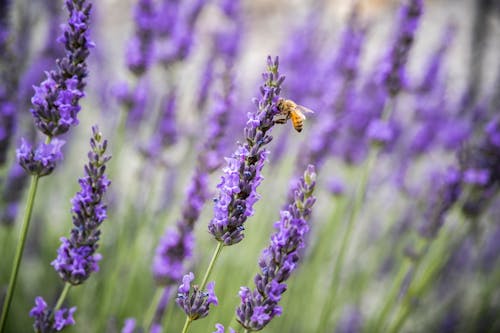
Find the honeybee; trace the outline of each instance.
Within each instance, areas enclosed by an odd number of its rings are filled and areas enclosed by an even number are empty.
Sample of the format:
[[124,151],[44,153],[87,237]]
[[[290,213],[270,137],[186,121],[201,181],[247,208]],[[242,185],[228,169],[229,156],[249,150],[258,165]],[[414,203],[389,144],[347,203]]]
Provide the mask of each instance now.
[[284,124],[290,119],[294,128],[297,132],[301,132],[303,127],[303,123],[306,118],[305,113],[314,113],[313,111],[303,106],[297,104],[291,100],[281,98],[278,102],[278,109],[280,112],[274,120],[275,123]]

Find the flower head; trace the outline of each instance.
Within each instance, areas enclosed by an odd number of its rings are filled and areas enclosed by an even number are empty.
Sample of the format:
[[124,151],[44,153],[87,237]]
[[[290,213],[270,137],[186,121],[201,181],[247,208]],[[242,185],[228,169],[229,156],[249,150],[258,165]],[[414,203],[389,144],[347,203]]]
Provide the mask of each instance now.
[[48,309],[47,304],[42,297],[35,297],[35,307],[32,308],[29,314],[31,317],[35,318],[35,322],[33,326],[36,332],[58,332],[62,330],[67,326],[76,324],[73,315],[76,310],[76,306],[69,309],[65,308],[61,308],[60,310],[56,311],[52,317],[52,310]]
[[37,175],[41,177],[50,174],[55,168],[58,161],[62,160],[63,156],[61,149],[65,142],[62,140],[54,139],[49,143],[42,143],[34,150],[30,143],[23,138],[22,138],[20,147],[16,151],[17,158],[18,162],[28,174]]
[[34,118],[36,127],[47,136],[52,137],[60,135],[68,131],[70,127],[78,124],[77,114],[80,110],[79,101],[84,95],[85,79],[88,73],[86,62],[90,50],[94,45],[89,38],[88,25],[90,18],[91,5],[84,0],[66,0],[66,7],[69,12],[69,18],[67,23],[64,27],[63,35],[57,40],[65,46],[66,56],[57,60],[57,70],[46,72],[47,79],[38,86],[34,87],[35,93],[31,100],[34,107],[30,110]]
[[407,0],[401,5],[399,13],[399,18],[394,42],[389,52],[386,67],[384,70],[382,79],[388,94],[394,96],[406,85],[405,72],[405,67],[414,38],[423,10],[423,0]]
[[105,174],[106,164],[110,157],[106,155],[107,140],[102,141],[102,137],[96,125],[92,128],[93,134],[90,143],[92,149],[88,154],[89,162],[85,167],[85,176],[79,179],[81,189],[72,200],[73,226],[70,239],[61,238],[61,245],[58,250],[58,256],[51,264],[63,280],[74,285],[82,284],[93,271],[99,271],[98,262],[102,256],[95,253],[98,247],[97,243],[100,237],[99,227],[106,218],[106,206],[103,202],[104,195],[110,183]]
[[215,283],[210,281],[207,285],[207,290],[205,291],[200,290],[196,285],[191,288],[191,283],[194,279],[194,274],[191,272],[183,276],[182,283],[179,287],[176,302],[184,311],[191,320],[195,320],[203,318],[208,315],[210,304],[218,305],[218,300],[214,292]]
[[263,179],[261,172],[268,154],[265,147],[272,139],[270,131],[274,125],[274,118],[278,113],[277,103],[279,99],[280,87],[285,78],[278,73],[279,62],[277,57],[273,62],[268,56],[268,72],[263,74],[265,82],[261,89],[262,96],[256,103],[258,111],[248,114],[248,119],[245,129],[245,143],[240,143],[232,156],[226,159],[227,165],[223,170],[224,174],[221,181],[217,187],[219,191],[215,199],[214,212],[214,217],[209,224],[209,231],[217,240],[222,242],[226,245],[232,245],[240,242],[243,238],[244,223],[248,217],[253,215],[253,205],[259,198],[256,189]]
[[271,236],[269,246],[263,251],[259,260],[260,273],[256,275],[254,280],[256,288],[252,291],[247,287],[241,287],[239,294],[241,303],[236,312],[238,322],[247,330],[256,331],[263,329],[275,316],[279,316],[283,311],[278,304],[287,288],[285,282],[296,268],[300,257],[300,251],[304,246],[305,237],[309,229],[306,220],[310,217],[312,207],[315,201],[313,194],[315,183],[316,174],[313,166],[309,165],[296,187],[292,189],[293,195],[293,200],[285,210],[281,211],[281,219],[275,223],[276,233]]

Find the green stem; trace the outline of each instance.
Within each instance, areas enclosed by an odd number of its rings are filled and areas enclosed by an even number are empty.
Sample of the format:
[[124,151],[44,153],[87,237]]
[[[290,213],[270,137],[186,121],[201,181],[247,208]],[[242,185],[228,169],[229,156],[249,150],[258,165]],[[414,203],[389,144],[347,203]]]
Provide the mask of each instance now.
[[59,297],[55,307],[53,313],[57,312],[61,307],[69,291],[72,286],[70,283],[66,282],[64,288]]
[[32,175],[25,210],[24,218],[21,229],[20,239],[17,245],[15,257],[12,270],[9,281],[9,286],[6,297],[4,301],[0,325],[0,332],[4,332],[6,321],[11,304],[16,284],[17,278],[25,244],[30,222],[36,194],[38,183],[40,177],[37,175]]
[[192,319],[187,316],[182,331],[182,333],[187,333],[191,323],[192,323]]
[[217,259],[221,252],[224,245],[220,240],[214,252],[208,267],[205,273],[204,277],[200,286],[200,290],[204,289],[208,281],[210,275],[213,269],[215,263]]

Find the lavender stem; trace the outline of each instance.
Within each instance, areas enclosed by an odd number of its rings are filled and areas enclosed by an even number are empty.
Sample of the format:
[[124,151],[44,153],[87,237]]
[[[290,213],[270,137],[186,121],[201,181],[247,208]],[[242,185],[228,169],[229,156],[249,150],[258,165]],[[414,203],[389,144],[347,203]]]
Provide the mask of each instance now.
[[66,282],[63,290],[60,295],[54,308],[53,313],[56,313],[61,307],[72,285],[68,282]]
[[9,281],[9,287],[4,301],[0,323],[0,333],[4,332],[6,322],[15,288],[21,260],[23,253],[30,222],[39,180],[40,176],[38,175],[32,175],[31,180],[23,222],[21,229],[20,239],[17,246],[12,270]]
[[168,288],[163,288],[159,287],[161,288],[156,288],[155,295],[154,293],[153,299],[148,309],[145,314],[144,319],[143,326],[145,329],[149,329],[152,325],[157,307],[163,297],[165,291],[166,293],[167,289]]

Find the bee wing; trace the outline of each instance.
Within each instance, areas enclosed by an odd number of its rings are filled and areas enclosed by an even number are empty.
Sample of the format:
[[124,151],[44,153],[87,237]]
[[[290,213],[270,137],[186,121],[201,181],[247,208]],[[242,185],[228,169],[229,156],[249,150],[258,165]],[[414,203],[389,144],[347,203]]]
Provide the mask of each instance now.
[[[297,109],[303,113],[313,113],[315,112],[310,109],[301,105],[297,105]],[[306,118],[304,114],[302,114],[302,118],[304,119]]]

